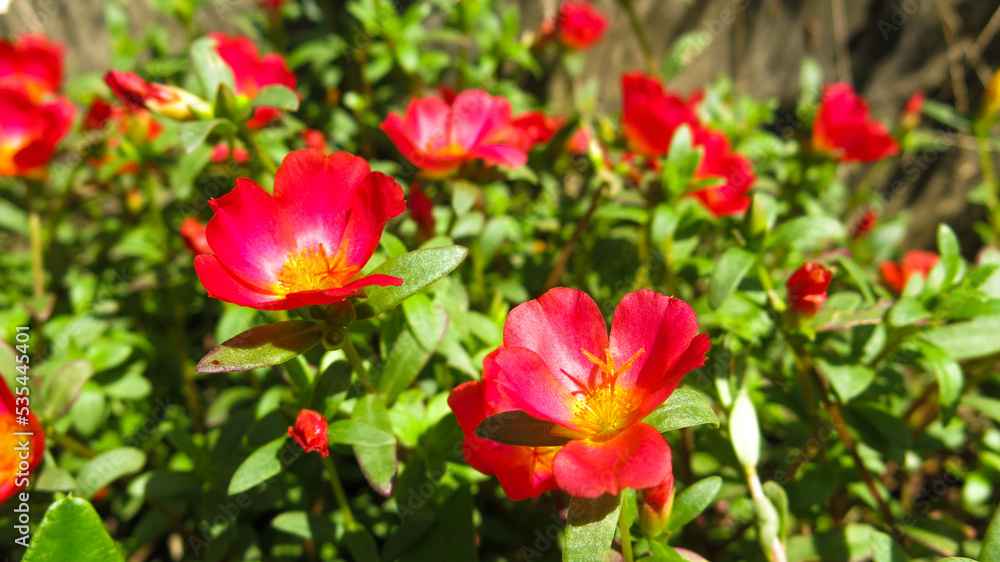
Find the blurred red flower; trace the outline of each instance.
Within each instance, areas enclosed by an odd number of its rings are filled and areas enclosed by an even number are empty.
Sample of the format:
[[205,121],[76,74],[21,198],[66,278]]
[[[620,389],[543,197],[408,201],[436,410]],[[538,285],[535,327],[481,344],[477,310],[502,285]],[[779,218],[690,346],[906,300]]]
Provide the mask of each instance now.
[[898,293],[902,293],[911,276],[918,275],[925,278],[938,261],[939,257],[936,253],[924,250],[912,250],[905,254],[901,263],[887,261],[880,263],[879,268],[885,284]]
[[182,223],[180,229],[180,234],[187,248],[196,255],[213,253],[209,245],[206,236],[206,226],[194,217],[186,217]]
[[600,40],[608,26],[607,18],[589,2],[581,1],[565,1],[560,5],[556,23],[556,27],[559,33],[560,41],[566,46],[573,49],[587,49]]
[[112,70],[105,74],[104,80],[115,95],[127,106],[134,109],[146,109],[154,113],[179,121],[196,120],[197,116],[195,112],[208,113],[209,107],[205,101],[182,89],[167,85],[147,82],[136,74]]
[[298,414],[294,425],[288,428],[287,434],[295,440],[305,452],[317,452],[323,457],[327,457],[329,453],[328,432],[328,424],[325,418],[319,413],[311,410],[303,409]]
[[378,245],[385,223],[406,209],[402,189],[390,176],[372,171],[364,159],[344,152],[338,152],[328,156],[314,148],[290,152],[281,164],[274,181],[273,197],[251,179],[239,178],[232,192],[209,202],[216,214],[208,223],[206,235],[213,254],[196,256],[195,261],[196,273],[211,297],[239,305],[265,310],[283,310],[308,305],[339,302],[362,291],[364,286],[399,286],[402,279],[385,275],[357,276]]
[[0,176],[17,177],[37,177],[44,173],[44,167],[48,162],[60,141],[70,130],[76,110],[74,105],[65,97],[60,97],[48,102],[36,103],[25,89],[0,86]]
[[625,488],[650,488],[662,482],[671,471],[669,446],[656,429],[640,421],[668,398],[686,373],[703,365],[710,344],[707,335],[698,334],[697,318],[692,308],[682,301],[645,289],[627,294],[618,305],[613,318],[610,339],[599,307],[584,291],[558,287],[511,310],[504,328],[503,343],[494,359],[498,368],[495,384],[506,408],[522,410],[533,417],[555,423],[560,434],[570,440],[556,452],[551,468],[558,487],[574,496],[596,497],[604,493],[616,494]]
[[250,155],[245,147],[237,145],[232,151],[228,142],[220,142],[214,146],[211,155],[212,162],[219,163],[225,162],[231,158],[235,162],[239,164],[247,163],[250,159]]
[[686,100],[671,92],[665,91],[659,80],[637,71],[627,73],[622,76],[623,101],[622,122],[624,133],[630,145],[637,151],[649,157],[656,157],[664,155],[668,152],[673,135],[680,125],[686,124],[694,128],[699,124],[695,109],[702,96],[701,92],[694,93]]
[[865,211],[863,215],[850,227],[850,237],[852,240],[863,236],[870,232],[874,228],[878,221],[878,214],[873,210],[870,209]]
[[899,147],[886,126],[869,118],[869,110],[867,102],[855,93],[850,85],[843,83],[836,83],[826,88],[814,123],[812,142],[815,149],[830,154],[839,161],[848,162],[867,162],[877,160],[898,153]]
[[44,36],[37,34],[26,34],[18,37],[16,41],[0,40],[0,87],[12,87],[24,90],[32,101],[36,103],[47,95],[56,94],[60,89],[63,76],[63,56],[65,48],[62,44],[50,41]]
[[431,176],[444,176],[454,172],[464,162],[480,159],[488,163],[516,168],[526,164],[527,155],[520,145],[504,138],[512,122],[510,104],[505,98],[491,96],[483,90],[466,90],[457,95],[451,105],[436,97],[412,99],[403,116],[394,112],[381,124],[381,128],[408,160]]
[[701,146],[705,151],[695,175],[696,180],[715,178],[722,180],[722,183],[693,191],[690,195],[697,198],[709,212],[716,216],[727,216],[746,211],[751,200],[747,193],[755,180],[752,164],[748,158],[732,150],[728,140],[724,134],[701,127],[694,130],[693,139],[694,146]]
[[817,262],[807,262],[798,268],[789,278],[786,283],[789,300],[792,308],[803,315],[810,317],[815,315],[827,298],[827,289],[832,279],[833,272]]
[[900,126],[903,131],[908,131],[914,129],[920,124],[922,113],[923,104],[926,98],[924,92],[917,92],[909,98],[900,118]]
[[[284,58],[279,54],[271,53],[261,57],[254,42],[246,37],[231,36],[220,32],[215,32],[208,35],[217,42],[216,49],[220,56],[233,71],[235,83],[236,93],[253,98],[267,85],[282,85],[294,90],[297,84],[297,77],[290,70]],[[259,107],[255,111],[254,116],[248,121],[247,126],[252,129],[264,127],[277,118],[281,113],[280,109]]]
[[317,149],[323,151],[324,153],[329,152],[329,147],[325,136],[323,132],[316,129],[305,129],[300,133],[307,147]]
[[[0,452],[0,472],[3,476],[0,480],[0,503],[8,499],[26,486],[34,472],[34,468],[41,462],[45,449],[45,435],[43,427],[34,414],[29,411],[26,416],[22,414],[27,404],[27,396],[18,396],[19,404],[2,376],[0,376],[0,441],[2,445]],[[13,432],[32,432],[31,436],[16,436]],[[19,423],[23,418],[27,418],[27,424]]]
[[503,489],[510,499],[518,501],[555,489],[556,485],[552,470],[552,462],[558,447],[534,447],[503,445],[475,435],[476,428],[487,416],[518,409],[498,392],[496,381],[499,372],[495,362],[499,349],[485,357],[482,380],[464,383],[453,389],[448,399],[448,404],[454,412],[464,434],[463,453],[469,465],[487,475],[496,475]]
[[500,142],[516,146],[526,153],[533,149],[536,145],[548,142],[563,125],[563,120],[557,117],[550,117],[539,111],[530,111],[514,117],[510,122],[509,126],[493,138],[494,142]]
[[411,187],[407,204],[410,215],[417,224],[421,238],[426,240],[431,238],[435,235],[436,220],[433,214],[433,202],[420,188],[419,183],[414,182]]

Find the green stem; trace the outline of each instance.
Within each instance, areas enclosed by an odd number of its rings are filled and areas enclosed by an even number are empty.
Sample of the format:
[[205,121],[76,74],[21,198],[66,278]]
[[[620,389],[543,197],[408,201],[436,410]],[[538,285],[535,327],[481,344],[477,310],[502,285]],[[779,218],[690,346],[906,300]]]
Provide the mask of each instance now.
[[330,457],[327,456],[322,458],[324,466],[330,478],[332,487],[345,521],[346,526],[348,530],[352,530],[357,527],[353,514],[338,473],[334,464]]
[[759,258],[756,262],[758,277],[770,301],[772,308],[779,313],[785,311],[787,307],[785,303],[774,289],[774,285],[770,273]]
[[656,76],[659,74],[657,65],[651,44],[639,19],[634,7],[632,0],[619,0],[626,11],[630,24],[642,50],[647,72],[652,76]]
[[343,349],[347,358],[353,369],[357,374],[363,385],[367,393],[372,394],[378,394],[365,367],[361,358],[353,344],[348,337]]
[[986,204],[989,223],[992,229],[995,243],[1000,243],[1000,199],[997,194],[996,172],[992,155],[989,148],[988,125],[977,124],[973,126],[976,134],[978,152],[982,169],[983,182],[987,187],[985,191],[986,195]]
[[43,245],[40,215],[37,208],[36,200],[38,185],[32,182],[27,182],[27,202],[29,214],[29,227],[32,262],[33,296],[39,300],[44,297],[45,291],[44,264]]
[[633,562],[633,555],[632,542],[630,534],[630,525],[627,519],[626,510],[624,505],[621,510],[618,522],[619,532],[621,537],[622,551],[625,562]]
[[273,176],[277,172],[278,166],[267,152],[263,148],[258,141],[256,136],[246,131],[242,131],[238,134],[240,138],[248,148],[252,150],[256,158],[267,172]]

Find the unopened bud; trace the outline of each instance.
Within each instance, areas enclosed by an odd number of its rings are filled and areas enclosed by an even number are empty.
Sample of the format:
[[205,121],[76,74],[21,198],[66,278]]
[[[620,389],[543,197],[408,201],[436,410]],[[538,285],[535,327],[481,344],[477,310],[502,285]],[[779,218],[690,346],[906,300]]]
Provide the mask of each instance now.
[[144,108],[154,113],[179,121],[195,120],[211,114],[211,108],[207,102],[185,90],[167,85],[147,82],[134,73],[110,71],[105,75],[105,81],[119,99],[127,105],[134,108]]
[[672,472],[659,484],[651,488],[640,490],[638,499],[640,503],[638,516],[640,526],[648,536],[656,536],[662,533],[669,521],[674,497],[674,480]]

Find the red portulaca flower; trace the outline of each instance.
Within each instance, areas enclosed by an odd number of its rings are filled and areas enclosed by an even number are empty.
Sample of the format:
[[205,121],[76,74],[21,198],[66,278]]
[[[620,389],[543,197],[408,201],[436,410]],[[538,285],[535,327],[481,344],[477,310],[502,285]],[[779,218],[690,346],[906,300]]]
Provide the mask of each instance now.
[[923,104],[926,98],[925,94],[921,92],[917,92],[910,97],[902,113],[900,120],[900,127],[904,132],[909,131],[917,127],[920,123],[922,112]]
[[804,316],[813,317],[827,298],[827,289],[832,279],[833,272],[817,262],[807,262],[798,268],[789,278],[786,283],[790,303],[792,308]]
[[182,223],[180,229],[180,234],[186,246],[192,253],[196,255],[212,253],[211,247],[208,244],[206,234],[206,226],[194,217],[186,217]]
[[714,216],[727,216],[746,211],[751,200],[747,193],[755,180],[752,163],[745,156],[731,150],[729,142],[724,134],[704,128],[699,128],[694,131],[693,139],[694,145],[703,147],[704,153],[695,175],[696,180],[715,178],[722,180],[721,184],[693,191],[690,195],[697,198]]
[[55,94],[60,90],[63,74],[63,54],[65,49],[63,45],[50,41],[42,35],[28,34],[18,37],[17,42],[0,41],[0,86],[22,88],[34,102],[38,102],[47,95]]
[[211,155],[212,162],[219,163],[223,163],[231,159],[238,164],[246,164],[250,159],[249,151],[242,146],[238,145],[231,149],[228,142],[220,142],[214,146]]
[[649,157],[657,157],[667,154],[674,133],[680,125],[687,124],[693,128],[698,125],[698,119],[695,109],[702,96],[700,92],[692,95],[686,100],[674,93],[665,91],[659,80],[647,76],[640,72],[631,72],[622,76],[623,103],[622,122],[624,133],[630,145],[637,151]]
[[306,452],[317,452],[323,457],[327,457],[329,453],[328,434],[328,425],[326,420],[322,415],[315,411],[303,409],[299,413],[293,426],[289,427],[287,432],[301,447]]
[[555,489],[556,485],[552,470],[553,459],[558,447],[531,447],[500,444],[475,435],[475,428],[488,416],[517,409],[510,401],[500,394],[496,383],[499,370],[495,362],[498,350],[485,357],[482,380],[465,383],[453,389],[447,402],[454,412],[464,434],[463,453],[469,465],[487,475],[496,475],[503,489],[510,499],[518,501]]
[[116,71],[112,70],[105,75],[104,80],[116,96],[127,106],[134,109],[147,109],[152,112],[179,121],[194,120],[198,118],[197,113],[207,114],[211,109],[205,101],[182,89],[167,85],[147,82],[134,73]]
[[843,83],[836,83],[826,88],[815,120],[813,131],[813,148],[828,153],[839,161],[848,162],[869,162],[896,154],[900,148],[885,125],[870,119],[868,105],[866,101],[855,93],[850,85]]
[[329,147],[325,135],[322,131],[315,129],[306,129],[301,132],[302,138],[308,148],[312,148],[320,150],[324,152],[329,152]]
[[880,264],[880,271],[885,283],[897,293],[902,293],[909,279],[916,274],[925,279],[940,257],[934,252],[922,250],[913,250],[906,253],[899,264],[887,261]]
[[604,493],[616,494],[625,488],[650,488],[662,482],[671,471],[670,447],[656,429],[641,420],[662,404],[670,395],[687,372],[703,365],[710,344],[707,335],[699,334],[695,312],[682,301],[646,289],[627,294],[618,305],[613,318],[610,339],[599,307],[585,292],[559,287],[512,310],[505,323],[503,343],[496,356],[498,393],[506,400],[504,407],[522,410],[531,416],[558,424],[554,431],[570,440],[556,452],[551,466],[557,486],[575,497],[596,497]]
[[878,214],[873,210],[869,209],[864,212],[850,228],[850,238],[853,240],[864,236],[873,230],[878,221]]
[[539,111],[531,111],[519,115],[511,120],[510,125],[493,140],[516,146],[526,153],[533,149],[536,145],[548,142],[563,125],[563,121],[556,117],[550,117]]
[[505,98],[491,96],[483,90],[466,90],[457,95],[451,105],[436,97],[413,99],[402,116],[392,112],[380,126],[408,160],[431,176],[444,176],[450,174],[465,162],[480,159],[488,163],[516,168],[525,164],[528,158],[524,149],[504,139],[511,124],[511,106]]
[[44,173],[44,167],[51,157],[61,139],[69,132],[76,111],[74,106],[66,97],[59,97],[50,102],[36,103],[24,89],[5,87],[0,87],[0,176],[17,177],[36,177]]
[[[279,54],[271,53],[261,57],[256,46],[249,38],[230,36],[220,32],[209,34],[217,43],[216,49],[220,56],[233,71],[235,83],[236,93],[252,98],[256,96],[263,87],[271,85],[282,85],[294,90],[297,84],[297,77],[290,71],[284,58]],[[254,115],[246,125],[252,129],[264,127],[277,118],[280,114],[280,110],[275,108],[256,108]]]
[[581,1],[565,1],[560,5],[556,24],[561,42],[567,47],[580,50],[589,48],[603,36],[608,27],[607,18],[589,2]]
[[209,202],[216,214],[208,223],[206,235],[212,253],[195,257],[196,273],[211,297],[239,305],[265,310],[283,310],[308,305],[323,305],[341,301],[359,293],[367,286],[399,286],[403,280],[387,275],[358,276],[378,245],[385,223],[406,209],[402,189],[390,176],[372,171],[364,159],[341,151],[328,156],[317,150],[303,149],[292,152],[284,159],[275,176],[273,197],[250,179],[240,178],[230,193]]
[[[42,459],[45,448],[45,434],[42,426],[34,414],[29,412],[26,416],[16,413],[20,410],[26,410],[27,397],[19,396],[21,403],[17,403],[15,398],[5,380],[0,375],[0,448],[0,475],[0,502],[5,501],[23,488],[30,480],[35,468]],[[25,416],[28,422],[25,426],[16,422]],[[15,432],[33,433],[29,436],[16,436]]]

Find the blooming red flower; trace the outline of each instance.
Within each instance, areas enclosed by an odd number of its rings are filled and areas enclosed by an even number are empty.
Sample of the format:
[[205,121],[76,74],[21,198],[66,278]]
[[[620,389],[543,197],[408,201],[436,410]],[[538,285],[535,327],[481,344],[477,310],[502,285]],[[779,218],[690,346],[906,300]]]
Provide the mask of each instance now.
[[719,178],[723,183],[694,191],[690,195],[697,198],[714,216],[727,216],[746,211],[751,200],[747,193],[755,180],[752,163],[747,157],[731,150],[729,142],[724,134],[704,128],[694,129],[693,145],[703,147],[704,153],[695,175],[696,180]]
[[[33,413],[27,413],[27,426],[17,422],[23,416],[16,413],[20,407],[22,411],[27,403],[27,396],[17,396],[18,402],[8,386],[4,378],[0,375],[0,475],[0,504],[26,486],[34,472],[34,468],[41,462],[45,448],[45,436],[43,427]],[[23,457],[17,447],[29,442],[28,448]],[[13,432],[32,432],[31,436],[16,436]]]
[[655,428],[640,421],[667,399],[687,372],[703,365],[710,344],[707,335],[699,334],[695,312],[682,301],[646,289],[627,294],[618,305],[613,318],[610,340],[601,310],[585,292],[558,287],[512,310],[504,326],[503,344],[496,356],[498,391],[509,407],[519,409],[534,417],[555,423],[558,434],[571,440],[557,451],[551,465],[557,486],[574,496],[595,497],[605,493],[616,494],[625,488],[646,489],[662,482],[670,471],[670,448]]
[[798,268],[789,278],[786,283],[790,303],[793,309],[805,316],[811,317],[815,315],[827,297],[826,291],[831,281],[833,272],[820,264],[815,262],[807,262]]
[[430,175],[443,176],[452,173],[464,162],[481,159],[488,163],[508,166],[514,168],[524,165],[528,156],[521,147],[502,138],[511,123],[511,110],[509,102],[501,97],[494,97],[481,90],[467,90],[458,94],[451,105],[436,97],[412,99],[403,116],[391,112],[380,128],[385,132],[407,159]]
[[34,102],[39,102],[44,96],[57,93],[61,86],[63,75],[63,55],[65,48],[62,44],[49,41],[46,37],[36,34],[21,35],[15,42],[4,40],[0,41],[0,86],[23,89]]
[[639,152],[649,157],[658,157],[667,153],[674,133],[680,125],[687,124],[693,128],[699,124],[695,109],[702,96],[700,92],[693,94],[686,100],[671,92],[665,91],[660,81],[637,71],[624,74],[622,78],[623,101],[622,122],[624,133],[630,145]]
[[562,119],[546,116],[542,111],[531,111],[519,115],[511,120],[510,125],[493,138],[493,142],[500,142],[516,146],[526,153],[533,149],[538,144],[548,142],[563,125]]
[[503,489],[510,499],[518,501],[555,489],[556,485],[552,470],[552,462],[558,447],[531,447],[500,444],[475,435],[475,428],[488,416],[517,409],[498,391],[496,383],[498,372],[495,360],[499,349],[485,357],[482,380],[465,383],[453,389],[448,399],[448,403],[464,433],[463,453],[469,465],[487,475],[496,475]]
[[306,452],[317,452],[323,457],[327,457],[329,453],[328,434],[328,424],[325,418],[317,412],[311,410],[303,409],[299,413],[293,426],[289,427],[287,432],[301,447]]
[[0,87],[0,176],[17,177],[35,177],[44,172],[43,168],[51,157],[61,139],[69,132],[76,111],[74,106],[66,97],[59,97],[50,102],[36,103],[24,89],[5,87]]
[[124,112],[124,106],[113,105],[101,98],[94,98],[86,113],[83,118],[82,127],[83,131],[98,130],[103,129],[108,123],[119,119]]
[[152,112],[178,121],[194,120],[198,118],[196,113],[207,113],[210,109],[205,101],[182,89],[167,85],[147,82],[134,73],[116,71],[112,70],[105,75],[104,80],[118,98],[129,107],[135,109],[147,109]]
[[560,41],[566,46],[573,49],[587,49],[600,40],[608,27],[607,18],[589,2],[581,1],[566,1],[560,4],[556,24],[559,33]]
[[865,162],[877,160],[897,153],[899,149],[898,145],[884,125],[869,118],[869,110],[867,102],[855,93],[850,85],[843,83],[836,83],[826,88],[816,116],[813,131],[813,145],[815,149],[829,153],[839,161],[850,162],[854,161]]
[[405,209],[402,189],[391,177],[371,170],[365,159],[340,151],[327,156],[315,149],[301,149],[290,153],[279,167],[274,183],[273,197],[250,179],[240,177],[231,193],[209,202],[216,214],[208,223],[206,236],[213,253],[195,257],[196,273],[210,296],[227,302],[264,310],[282,310],[307,305],[339,302],[362,291],[365,286],[399,286],[403,280],[387,275],[372,275],[356,278],[378,245],[385,223]]
[[185,244],[190,251],[196,255],[213,253],[209,245],[206,236],[206,226],[194,217],[186,217],[182,223],[180,229],[180,234]]
[[917,275],[925,278],[938,261],[939,257],[935,252],[920,250],[912,250],[905,254],[900,264],[888,261],[882,262],[879,266],[884,282],[897,293],[901,293],[912,276]]
[[639,522],[642,529],[648,534],[652,536],[658,535],[666,526],[669,521],[674,495],[674,478],[672,470],[663,481],[655,486],[640,491],[638,496],[639,506]]
[[429,239],[434,236],[436,224],[436,220],[433,214],[433,201],[420,189],[419,183],[414,182],[411,187],[408,202],[408,207],[410,215],[417,224],[420,234],[423,239]]
[[[220,56],[232,70],[234,75],[236,93],[252,98],[256,96],[263,87],[271,85],[282,85],[294,90],[297,84],[297,77],[290,70],[284,58],[279,54],[271,53],[261,57],[256,46],[249,38],[232,36],[219,32],[208,34],[217,42],[216,49]],[[246,125],[252,129],[264,127],[280,115],[280,110],[275,108],[256,108],[254,115]]]

